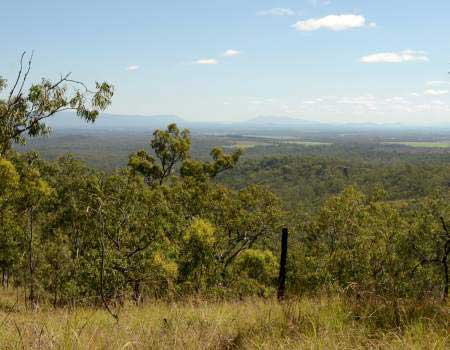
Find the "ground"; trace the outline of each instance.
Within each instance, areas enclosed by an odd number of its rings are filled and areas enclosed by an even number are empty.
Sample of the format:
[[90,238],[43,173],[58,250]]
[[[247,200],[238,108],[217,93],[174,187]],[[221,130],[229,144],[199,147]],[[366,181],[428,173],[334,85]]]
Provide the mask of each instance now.
[[236,301],[208,302],[201,298],[180,302],[146,302],[143,306],[126,305],[116,310],[119,316],[118,322],[102,309],[76,307],[72,309],[66,308],[54,309],[49,306],[43,306],[37,311],[24,310],[23,305],[12,310],[8,302],[2,302],[0,312],[0,349],[222,349],[417,349],[449,349],[450,340],[447,330],[449,318],[448,307],[440,305],[410,309],[399,309],[397,325],[389,324],[388,316],[376,313],[385,312],[375,309],[371,315],[368,310],[362,312],[363,316],[356,317],[355,309],[338,297],[306,297],[280,303],[272,299],[252,299]]

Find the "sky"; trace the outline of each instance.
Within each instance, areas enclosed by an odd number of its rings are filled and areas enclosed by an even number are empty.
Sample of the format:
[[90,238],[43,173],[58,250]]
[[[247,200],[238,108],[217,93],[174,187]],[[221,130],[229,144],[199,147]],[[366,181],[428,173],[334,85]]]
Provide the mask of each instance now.
[[175,114],[192,121],[241,121],[262,115],[285,116],[325,122],[355,122],[428,124],[450,123],[450,0],[287,0],[283,1],[267,0],[79,0],[75,1],[37,0],[0,0],[1,37],[0,42],[0,75],[12,81],[15,76],[21,51],[34,52],[32,79],[36,80],[45,77],[56,79],[63,73],[72,72],[72,77],[92,85],[96,81],[108,81],[115,85],[116,93],[109,109],[111,113],[148,115]]

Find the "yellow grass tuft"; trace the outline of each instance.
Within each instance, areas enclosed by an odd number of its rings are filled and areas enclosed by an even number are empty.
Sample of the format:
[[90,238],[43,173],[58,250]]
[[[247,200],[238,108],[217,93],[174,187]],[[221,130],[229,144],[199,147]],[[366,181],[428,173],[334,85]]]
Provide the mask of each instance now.
[[10,312],[4,304],[0,312],[0,349],[220,349],[420,349],[450,349],[450,341],[447,331],[449,316],[447,307],[436,305],[411,314],[400,310],[400,322],[397,326],[381,327],[379,324],[383,318],[367,308],[357,308],[337,297],[318,297],[287,301],[281,304],[274,300],[250,299],[242,301],[212,302],[197,299],[174,303],[159,302],[149,303],[140,307],[129,304],[120,309],[118,324],[105,310],[88,308],[64,309],[42,308],[35,312],[25,310],[21,307]]

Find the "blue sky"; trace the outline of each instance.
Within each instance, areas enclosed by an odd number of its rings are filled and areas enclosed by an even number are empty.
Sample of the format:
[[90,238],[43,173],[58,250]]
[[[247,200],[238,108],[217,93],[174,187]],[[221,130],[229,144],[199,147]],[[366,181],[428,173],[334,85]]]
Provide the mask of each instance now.
[[109,112],[125,114],[176,114],[191,120],[224,121],[239,121],[262,115],[290,116],[313,120],[347,122],[402,122],[421,123],[450,122],[450,0],[370,0],[363,1],[341,0],[270,0],[160,0],[133,0],[123,1],[89,0],[68,1],[42,0],[4,1],[0,5],[0,20],[2,24],[0,74],[12,80],[17,69],[18,58],[22,50],[35,52],[32,79],[44,77],[57,78],[60,73],[73,72],[74,78],[88,82],[107,80],[116,85],[116,95]]

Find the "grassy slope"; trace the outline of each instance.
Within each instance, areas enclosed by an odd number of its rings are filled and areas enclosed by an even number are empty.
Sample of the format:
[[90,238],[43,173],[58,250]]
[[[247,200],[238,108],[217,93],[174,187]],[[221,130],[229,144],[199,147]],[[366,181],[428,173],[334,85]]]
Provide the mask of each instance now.
[[425,349],[449,349],[450,340],[445,328],[448,323],[448,308],[438,306],[419,308],[412,315],[405,311],[400,311],[398,326],[379,325],[384,316],[377,318],[377,311],[362,310],[359,319],[355,317],[355,309],[337,298],[305,298],[298,301],[291,301],[280,304],[273,300],[256,299],[243,301],[215,303],[197,300],[180,303],[149,303],[141,307],[125,306],[119,311],[120,319],[118,324],[103,310],[79,308],[71,311],[63,309],[53,310],[41,310],[34,313],[24,310],[7,313],[5,302],[0,309],[0,349],[219,349]]

